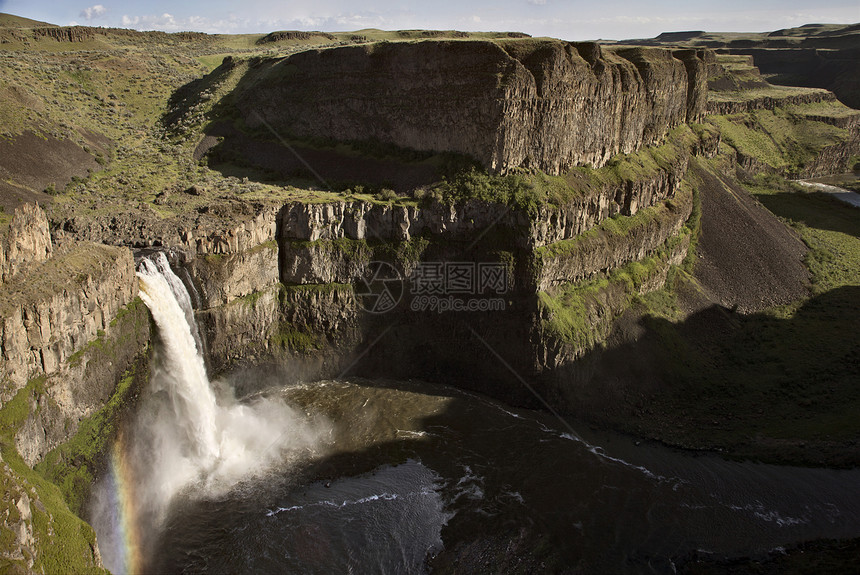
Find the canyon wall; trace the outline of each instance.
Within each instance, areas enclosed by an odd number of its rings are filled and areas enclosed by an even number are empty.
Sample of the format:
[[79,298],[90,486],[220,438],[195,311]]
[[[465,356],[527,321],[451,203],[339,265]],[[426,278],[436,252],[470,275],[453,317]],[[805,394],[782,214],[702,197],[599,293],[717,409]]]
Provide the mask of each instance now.
[[[566,343],[542,326],[540,296],[596,276],[605,277],[626,266],[649,259],[648,268],[637,281],[637,294],[662,287],[669,267],[683,260],[691,236],[685,226],[693,209],[693,190],[682,184],[692,155],[713,156],[719,147],[719,134],[712,130],[676,129],[664,146],[632,154],[598,171],[582,171],[578,192],[557,203],[541,202],[532,213],[517,207],[475,199],[450,204],[437,201],[404,204],[344,199],[322,203],[288,202],[274,216],[275,240],[235,254],[213,256],[188,253],[183,262],[201,299],[197,317],[207,341],[210,366],[219,371],[234,365],[269,361],[289,365],[292,372],[314,377],[340,375],[344,369],[367,376],[440,378],[528,404],[517,381],[487,351],[486,345],[464,326],[476,329],[523,374],[535,373],[545,361],[571,360],[595,343]],[[507,286],[501,294],[476,293],[474,299],[495,299],[499,309],[461,313],[438,313],[415,305],[422,303],[413,283],[415,270],[434,262],[459,262],[468,266],[491,264],[506,268]],[[397,306],[383,314],[369,313],[357,283],[372,261],[386,261],[398,272],[403,292]],[[632,291],[612,283],[599,293],[587,322],[599,339],[627,303]]]
[[129,250],[91,244],[71,248],[47,261],[30,273],[17,276],[12,282],[5,284],[0,330],[1,364],[4,379],[12,385],[3,392],[5,399],[30,379],[57,371],[60,365],[107,328],[121,308],[130,303],[137,294],[137,283],[134,271],[134,263]]
[[672,128],[684,123],[700,121],[705,112],[707,67],[697,51],[682,52],[677,59],[670,50],[637,48],[609,50],[592,43],[573,44],[552,40],[519,39],[494,41],[428,41],[412,43],[386,43],[307,51],[282,59],[256,61],[234,91],[236,108],[251,128],[265,123],[285,137],[383,142],[422,151],[455,152],[470,155],[491,171],[504,172],[517,167],[533,168],[557,175],[576,165],[602,166],[611,156],[662,142]]
[[[226,105],[235,106],[247,125],[270,138],[264,122],[288,138],[371,141],[427,151],[469,154],[495,173],[521,168],[564,175],[549,182],[565,190],[556,197],[548,185],[530,206],[473,199],[441,201],[434,196],[380,200],[304,196],[307,201],[243,200],[239,192],[213,198],[173,217],[162,217],[145,202],[123,214],[73,215],[56,225],[53,243],[45,215],[35,205],[22,208],[0,241],[0,405],[15,415],[14,446],[22,466],[46,465],[68,453],[56,448],[80,430],[88,449],[99,435],[86,463],[71,455],[62,465],[96,468],[122,409],[132,405],[149,363],[150,314],[138,298],[131,248],[168,250],[175,270],[190,288],[211,374],[218,374],[238,365],[249,368],[236,390],[239,396],[254,390],[254,365],[288,367],[284,385],[294,380],[354,376],[421,378],[469,387],[515,404],[539,407],[522,382],[531,381],[556,408],[568,409],[582,392],[568,370],[606,339],[617,319],[638,295],[663,287],[673,265],[682,264],[696,235],[697,194],[685,180],[691,155],[712,156],[721,148],[719,130],[687,125],[705,119],[708,75],[719,70],[711,51],[609,48],[593,44],[528,39],[518,40],[378,44],[307,52],[283,59],[254,60]],[[496,307],[453,313],[421,306],[413,274],[422,264],[500,265],[508,275],[503,290],[440,296],[441,302],[491,301]],[[399,275],[403,296],[385,314],[369,309],[359,282],[370,261],[387,261]],[[817,173],[845,163],[857,147],[838,145],[824,149],[810,170]],[[25,559],[35,553],[26,519],[14,520]],[[710,111],[748,111],[777,105],[764,99],[728,108],[715,105]],[[112,411],[96,429],[81,424],[110,402]],[[22,518],[30,514],[29,495],[11,490]],[[72,29],[49,36],[74,41]],[[3,475],[14,477],[19,473],[1,462]],[[94,537],[89,547],[98,560]]]
[[534,276],[535,288],[539,291],[546,291],[554,286],[577,282],[618,268],[627,263],[641,260],[657,250],[669,239],[677,235],[690,216],[693,208],[693,192],[688,188],[681,188],[671,200],[646,209],[622,228],[607,225],[572,239],[559,241],[537,250],[534,265]]
[[74,434],[79,421],[104,405],[121,377],[148,344],[149,332],[148,315],[137,298],[138,284],[131,251],[127,248],[82,242],[68,241],[53,245],[44,213],[36,205],[24,205],[15,212],[12,223],[3,238],[0,262],[5,262],[4,281],[0,290],[0,408],[22,392],[30,404],[28,417],[16,434],[16,446],[27,463],[32,466],[51,448]]

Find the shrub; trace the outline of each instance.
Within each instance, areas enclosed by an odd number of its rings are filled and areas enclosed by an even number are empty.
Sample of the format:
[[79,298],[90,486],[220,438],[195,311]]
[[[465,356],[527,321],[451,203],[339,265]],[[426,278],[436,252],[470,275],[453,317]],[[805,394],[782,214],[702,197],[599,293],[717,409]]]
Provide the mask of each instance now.
[[387,188],[382,188],[376,195],[379,200],[386,201],[392,201],[398,198],[397,194],[394,190]]

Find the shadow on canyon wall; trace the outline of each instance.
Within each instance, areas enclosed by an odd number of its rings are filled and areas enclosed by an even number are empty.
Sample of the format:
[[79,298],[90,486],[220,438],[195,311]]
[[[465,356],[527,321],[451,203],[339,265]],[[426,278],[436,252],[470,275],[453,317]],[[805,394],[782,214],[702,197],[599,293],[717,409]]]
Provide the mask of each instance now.
[[860,286],[846,286],[812,298],[790,318],[780,318],[766,312],[743,316],[716,304],[677,323],[651,316],[619,322],[607,348],[594,350],[577,363],[563,368],[551,377],[555,397],[578,416],[678,446],[726,451],[733,455],[775,462],[800,461],[811,465],[860,466],[855,413],[860,396],[856,382],[860,367],[860,355],[854,335],[860,320]]

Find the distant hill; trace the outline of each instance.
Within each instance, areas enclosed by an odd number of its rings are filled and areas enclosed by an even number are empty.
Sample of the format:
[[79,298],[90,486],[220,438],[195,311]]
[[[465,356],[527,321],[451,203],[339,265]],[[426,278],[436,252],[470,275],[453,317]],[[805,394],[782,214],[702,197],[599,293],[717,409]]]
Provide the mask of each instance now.
[[823,88],[833,91],[842,102],[851,107],[860,108],[860,24],[824,24],[816,23],[771,32],[749,33],[689,31],[667,32],[651,39],[622,40],[616,44],[657,46],[698,47],[715,49],[718,53],[753,56],[755,63],[767,81],[775,84]]
[[57,25],[8,14],[6,13],[0,13],[0,27],[24,28],[43,27],[49,26],[52,27]]

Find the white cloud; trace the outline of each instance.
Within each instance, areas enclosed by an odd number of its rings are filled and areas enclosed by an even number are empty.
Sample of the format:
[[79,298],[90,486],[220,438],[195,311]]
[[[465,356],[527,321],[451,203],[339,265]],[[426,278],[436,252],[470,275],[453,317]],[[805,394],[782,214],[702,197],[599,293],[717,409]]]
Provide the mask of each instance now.
[[367,28],[379,28],[392,29],[414,27],[408,12],[400,12],[391,16],[368,11],[366,12],[346,12],[327,15],[292,15],[288,18],[269,15],[262,17],[241,17],[232,12],[220,18],[195,15],[181,17],[169,14],[153,15],[134,15],[126,14],[121,17],[121,26],[141,30],[160,30],[170,32],[194,30],[213,34],[226,33],[263,33],[278,30],[309,30],[342,31],[357,30]]
[[136,13],[129,2],[122,17],[112,5],[106,17],[114,24],[145,30],[181,31],[192,30],[210,33],[261,33],[288,29],[339,31],[379,28],[392,30],[418,28],[521,31],[540,36],[554,36],[569,40],[581,40],[599,38],[650,38],[664,31],[699,29],[711,31],[746,31],[771,30],[814,21],[857,21],[842,9],[804,7],[796,10],[784,9],[777,13],[753,4],[743,10],[719,10],[701,0],[688,2],[693,8],[681,12],[636,5],[623,10],[613,8],[620,4],[620,0],[605,0],[603,5],[590,4],[574,6],[574,2],[554,2],[550,0],[520,0],[506,4],[498,10],[476,11],[462,6],[456,10],[433,9],[425,4],[408,7],[400,0],[381,0],[376,9],[361,9],[346,0],[295,0],[289,3],[280,3],[275,0],[244,2],[243,11],[208,11],[189,16],[178,4],[167,13]]
[[83,9],[80,13],[81,17],[88,21],[104,16],[107,12],[107,8],[101,4],[97,4]]
[[[135,16],[123,15],[121,21],[123,26],[128,27],[133,27],[145,30],[179,31],[189,29],[188,26],[183,27],[182,22],[178,22],[174,16],[166,12],[160,15],[151,15]],[[196,25],[200,23],[192,17],[188,20],[195,20]]]
[[232,14],[228,18],[214,19],[205,16],[193,15],[183,18],[179,18],[167,12],[157,15],[137,15],[131,16],[126,14],[121,17],[121,26],[143,30],[157,30],[169,32],[188,31],[197,31],[209,33],[233,33],[245,29],[249,26],[249,20],[239,18]]

